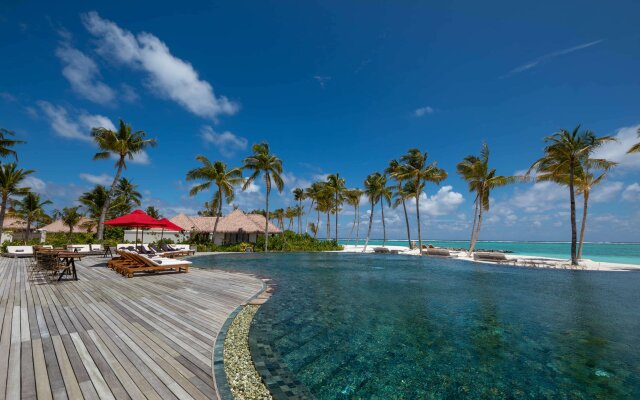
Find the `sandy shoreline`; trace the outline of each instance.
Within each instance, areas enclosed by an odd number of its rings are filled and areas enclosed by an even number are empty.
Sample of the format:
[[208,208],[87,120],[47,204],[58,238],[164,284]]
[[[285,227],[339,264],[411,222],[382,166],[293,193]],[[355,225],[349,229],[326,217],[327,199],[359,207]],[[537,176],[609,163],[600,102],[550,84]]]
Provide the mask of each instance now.
[[[640,271],[640,265],[604,262],[601,262],[585,259],[580,260],[580,266],[576,267],[571,266],[569,260],[535,256],[531,256],[509,253],[505,255],[509,262],[501,265],[519,266],[522,267],[531,267],[534,262],[537,268],[552,268],[578,270],[597,271]],[[463,251],[451,251],[452,258],[473,262],[492,263],[490,262],[475,260]],[[390,250],[397,250],[400,254],[407,255],[419,255],[418,249],[410,250],[405,246],[383,246]],[[364,245],[344,245],[342,252],[362,252]],[[378,245],[372,246],[367,247],[367,253],[373,253],[375,247],[383,247]]]

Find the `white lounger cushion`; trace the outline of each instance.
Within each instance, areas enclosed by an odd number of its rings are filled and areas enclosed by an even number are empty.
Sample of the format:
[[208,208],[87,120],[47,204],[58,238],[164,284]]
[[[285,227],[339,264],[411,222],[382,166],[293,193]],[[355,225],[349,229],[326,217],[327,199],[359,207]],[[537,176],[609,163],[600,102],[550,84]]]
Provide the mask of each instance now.
[[151,258],[144,255],[141,256],[148,258],[153,264],[160,266],[164,266],[179,265],[191,264],[191,262],[187,261],[172,259],[171,258],[155,257]]
[[33,254],[33,247],[31,246],[7,246],[7,252],[10,254],[20,254],[18,255],[27,254]]

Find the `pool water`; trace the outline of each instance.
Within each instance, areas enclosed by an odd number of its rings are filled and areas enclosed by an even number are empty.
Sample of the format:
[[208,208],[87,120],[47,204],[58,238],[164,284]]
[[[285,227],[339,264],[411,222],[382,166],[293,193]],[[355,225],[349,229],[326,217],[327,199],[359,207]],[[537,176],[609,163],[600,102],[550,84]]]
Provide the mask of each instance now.
[[269,343],[283,365],[318,399],[432,399],[461,398],[640,399],[640,274],[632,272],[604,272],[531,269],[471,263],[457,260],[409,256],[335,253],[221,255],[193,258],[194,265],[254,273],[272,278],[277,285],[276,294],[256,313],[250,335],[260,334],[260,341]]

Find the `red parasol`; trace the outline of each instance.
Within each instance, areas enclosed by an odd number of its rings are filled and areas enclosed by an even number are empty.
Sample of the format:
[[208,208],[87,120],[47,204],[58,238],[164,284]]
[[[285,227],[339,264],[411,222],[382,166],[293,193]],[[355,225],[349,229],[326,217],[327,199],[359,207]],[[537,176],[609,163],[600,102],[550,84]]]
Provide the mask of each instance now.
[[170,231],[182,231],[185,229],[173,223],[169,220],[167,218],[163,218],[159,220],[158,221],[164,224],[161,227],[162,229]]
[[136,227],[136,240],[135,242],[137,247],[137,236],[138,228],[152,228],[154,227],[161,228],[165,226],[165,224],[155,219],[147,214],[141,210],[136,210],[128,214],[124,215],[120,217],[113,219],[104,222],[105,225],[116,226]]

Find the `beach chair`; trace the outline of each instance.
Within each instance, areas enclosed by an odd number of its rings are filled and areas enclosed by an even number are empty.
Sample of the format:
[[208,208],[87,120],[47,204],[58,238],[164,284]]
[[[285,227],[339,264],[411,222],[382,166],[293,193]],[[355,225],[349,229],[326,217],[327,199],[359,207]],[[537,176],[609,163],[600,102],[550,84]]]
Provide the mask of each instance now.
[[376,253],[385,254],[389,254],[390,252],[390,250],[388,248],[384,247],[376,247],[372,250]]
[[423,255],[441,257],[451,257],[451,252],[447,249],[433,248],[429,248],[425,250],[421,250]]
[[33,257],[34,254],[32,246],[7,246],[7,253],[4,255],[7,257],[18,258],[29,257]]
[[514,265],[517,261],[517,259],[508,259],[504,253],[494,252],[475,252],[473,256],[474,260],[501,264],[514,263]]
[[132,278],[136,272],[156,272],[173,270],[179,272],[183,270],[187,272],[192,262],[159,257],[149,258],[142,255],[131,253],[125,254],[129,259],[136,262],[136,264],[122,264],[117,268],[125,277]]

